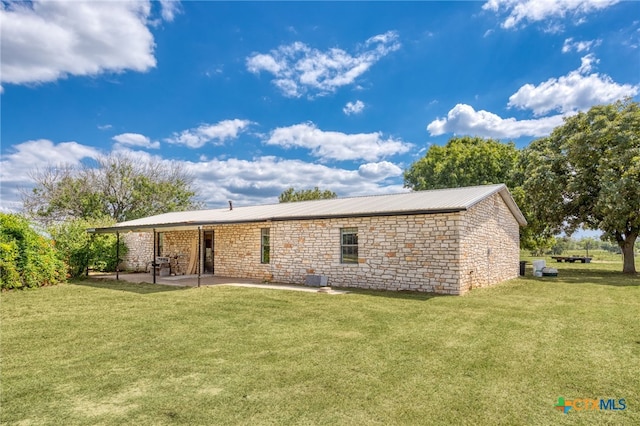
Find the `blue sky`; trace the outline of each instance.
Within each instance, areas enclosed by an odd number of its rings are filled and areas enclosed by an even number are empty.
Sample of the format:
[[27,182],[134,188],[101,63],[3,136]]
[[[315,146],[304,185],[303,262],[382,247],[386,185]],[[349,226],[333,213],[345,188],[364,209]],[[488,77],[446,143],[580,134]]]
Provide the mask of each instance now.
[[276,202],[279,194],[288,187],[332,189],[341,196],[402,192],[402,172],[433,144],[443,144],[453,136],[469,134],[515,142],[521,148],[563,122],[562,117],[628,96],[638,99],[640,91],[640,2],[605,0],[599,2],[512,0],[492,0],[485,2],[259,2],[127,2],[35,1],[28,3],[3,2],[1,12],[1,211],[20,211],[20,191],[32,186],[30,172],[36,167],[87,164],[100,155],[121,152],[144,161],[151,158],[180,162],[195,178],[195,186],[208,208],[224,207],[229,199],[240,205]]

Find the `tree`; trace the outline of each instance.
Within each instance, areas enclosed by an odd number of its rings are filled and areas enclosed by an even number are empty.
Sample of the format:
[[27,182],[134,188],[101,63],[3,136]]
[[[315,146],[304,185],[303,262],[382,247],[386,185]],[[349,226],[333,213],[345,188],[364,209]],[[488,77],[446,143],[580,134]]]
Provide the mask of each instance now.
[[[100,271],[114,271],[118,262],[116,258],[117,248],[117,236],[112,234],[87,234],[87,228],[105,227],[113,225],[115,221],[111,218],[95,219],[88,220],[80,218],[78,219],[69,219],[61,223],[56,223],[49,226],[48,231],[54,240],[59,256],[65,263],[67,267],[67,273],[72,277],[82,276],[89,267]],[[119,254],[122,258],[127,252],[127,246],[120,240]]]
[[59,222],[71,218],[95,219],[105,217],[109,217],[117,221],[124,221],[171,211],[182,211],[197,208],[201,205],[194,200],[195,192],[192,188],[192,178],[179,163],[155,160],[144,161],[122,155],[111,155],[97,160],[97,167],[84,166],[77,168],[65,166],[32,171],[32,177],[37,185],[30,191],[22,193],[25,211],[32,217],[45,223]]
[[292,202],[313,200],[326,199],[332,199],[337,198],[337,194],[329,190],[320,190],[317,186],[313,189],[309,189],[295,190],[292,186],[279,195],[279,203]]
[[523,161],[521,153],[512,142],[503,143],[496,140],[465,136],[451,138],[445,146],[431,146],[424,157],[412,164],[404,174],[404,186],[416,190],[421,190],[503,183],[507,185],[513,197],[529,223],[528,227],[520,228],[520,237],[521,247],[540,254],[553,245],[553,234],[549,233],[529,212],[529,208],[524,192],[521,187],[524,180]]
[[489,184],[505,183],[509,188],[514,188],[522,183],[513,181],[514,176],[513,172],[518,161],[519,151],[513,142],[503,143],[496,140],[465,136],[451,138],[445,146],[432,145],[427,152],[424,157],[412,164],[409,169],[404,172],[404,185],[414,190],[436,189]]
[[546,223],[553,232],[563,231],[570,235],[581,226],[603,231],[603,239],[617,242],[623,254],[623,273],[635,273],[634,246],[640,230],[640,105],[628,99],[611,104],[593,107],[589,110],[565,119],[564,124],[555,129],[550,136],[534,141],[527,149],[530,160],[527,165],[523,187],[533,208],[532,213],[538,220]]

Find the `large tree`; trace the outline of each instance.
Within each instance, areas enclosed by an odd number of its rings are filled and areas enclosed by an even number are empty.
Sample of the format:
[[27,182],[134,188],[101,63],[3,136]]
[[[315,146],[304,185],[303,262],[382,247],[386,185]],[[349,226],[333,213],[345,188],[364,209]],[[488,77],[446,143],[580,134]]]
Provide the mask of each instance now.
[[554,130],[550,136],[535,141],[526,149],[528,158],[523,187],[533,209],[534,216],[545,223],[555,232],[565,231],[569,236],[580,226],[603,231],[603,238],[617,242],[623,254],[623,273],[635,273],[634,244],[640,231],[640,105],[628,99],[611,104],[592,107],[589,111],[566,118],[564,124]]
[[530,208],[521,185],[524,181],[523,160],[520,152],[512,142],[504,143],[496,140],[465,136],[451,138],[445,146],[432,145],[424,156],[412,164],[404,174],[404,185],[414,190],[422,190],[491,184],[505,183],[528,221],[528,226],[520,229],[520,237],[521,247],[532,250],[537,253],[551,247],[553,241],[553,235],[529,213]]
[[451,138],[445,146],[432,145],[427,152],[424,157],[414,162],[404,174],[404,185],[414,190],[420,190],[446,188],[488,184],[505,183],[510,189],[521,184],[513,181],[515,167],[519,157],[519,151],[512,142],[504,143],[496,140],[465,136]]
[[93,219],[109,217],[117,221],[123,221],[171,211],[182,211],[201,207],[195,200],[195,192],[192,187],[192,178],[179,163],[156,160],[146,161],[122,155],[112,155],[98,159],[97,166],[67,167],[50,167],[43,170],[34,170],[31,175],[37,185],[31,190],[23,193],[24,210],[32,217],[46,223],[63,221],[69,219]]
[[292,186],[279,195],[279,203],[324,199],[330,199],[337,198],[337,194],[335,192],[328,190],[320,190],[317,186],[313,189],[309,189],[295,190]]

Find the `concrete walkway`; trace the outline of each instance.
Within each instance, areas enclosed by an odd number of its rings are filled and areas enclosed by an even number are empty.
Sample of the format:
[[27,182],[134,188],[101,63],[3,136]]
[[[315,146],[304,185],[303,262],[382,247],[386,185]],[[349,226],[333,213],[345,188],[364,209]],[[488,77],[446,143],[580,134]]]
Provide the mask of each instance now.
[[[338,294],[344,294],[348,291],[334,290],[329,287],[311,287],[299,285],[285,284],[273,283],[275,284],[265,283],[256,279],[223,277],[208,275],[201,275],[200,282],[200,286],[213,286],[220,285],[280,290],[301,291],[315,293]],[[198,275],[181,275],[179,276],[170,276],[162,277],[156,276],[156,284],[163,285],[186,287],[194,287],[198,286]],[[153,283],[153,276],[149,273],[119,273],[119,280],[131,283]],[[91,273],[90,278],[110,280],[116,280],[116,273]]]

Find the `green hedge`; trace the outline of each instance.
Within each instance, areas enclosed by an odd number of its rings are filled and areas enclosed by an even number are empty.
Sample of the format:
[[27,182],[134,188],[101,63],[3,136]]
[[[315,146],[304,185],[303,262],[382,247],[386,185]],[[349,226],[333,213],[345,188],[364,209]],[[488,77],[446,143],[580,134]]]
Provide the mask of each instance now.
[[52,240],[42,235],[34,230],[27,219],[19,215],[0,213],[0,289],[28,288],[61,283],[66,281],[66,268],[54,247]]

